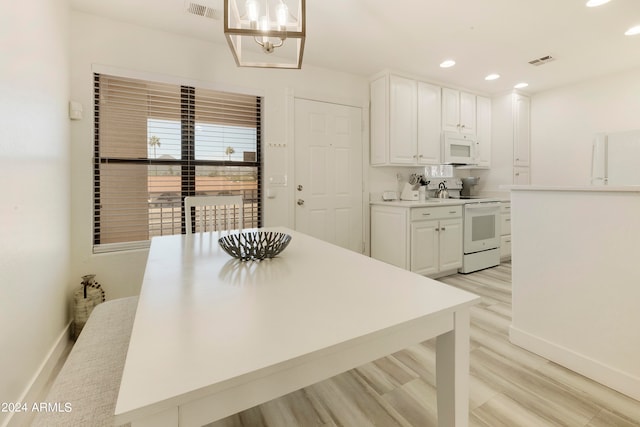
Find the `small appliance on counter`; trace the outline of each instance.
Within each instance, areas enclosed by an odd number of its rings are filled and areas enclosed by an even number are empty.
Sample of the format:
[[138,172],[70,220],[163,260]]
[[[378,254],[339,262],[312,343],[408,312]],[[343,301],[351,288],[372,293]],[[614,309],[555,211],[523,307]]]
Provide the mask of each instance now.
[[385,201],[394,201],[398,199],[398,193],[395,191],[384,191],[382,194],[382,200]]
[[479,181],[480,177],[467,177],[461,178],[462,184],[462,188],[460,192],[460,198],[473,198],[478,196],[478,191],[476,187]]
[[449,198],[449,191],[447,190],[446,183],[441,181],[438,187],[438,190],[436,190],[436,197],[441,199],[445,199]]
[[462,184],[459,178],[454,178],[434,179],[432,178],[430,182],[427,186],[428,198],[444,198],[459,199]]

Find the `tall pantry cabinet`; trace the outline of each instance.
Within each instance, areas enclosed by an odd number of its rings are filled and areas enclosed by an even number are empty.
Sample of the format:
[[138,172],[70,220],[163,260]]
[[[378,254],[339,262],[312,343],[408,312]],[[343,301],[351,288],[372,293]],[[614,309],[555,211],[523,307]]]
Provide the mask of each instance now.
[[514,155],[513,159],[514,171],[514,184],[530,184],[530,98],[526,96],[518,94],[513,94],[513,110],[514,132],[514,141],[513,145]]
[[494,175],[491,179],[501,184],[510,183],[521,185],[530,185],[531,168],[530,157],[530,97],[519,93],[510,93],[492,99],[492,156],[494,160],[492,170]]

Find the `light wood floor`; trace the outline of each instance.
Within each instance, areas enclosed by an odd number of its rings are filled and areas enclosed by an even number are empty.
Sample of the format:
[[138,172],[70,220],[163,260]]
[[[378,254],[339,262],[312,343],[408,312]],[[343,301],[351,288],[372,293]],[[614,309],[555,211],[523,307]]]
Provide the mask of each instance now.
[[[470,401],[470,426],[482,427],[513,426],[523,427],[560,426],[617,427],[640,426],[640,403],[556,364],[511,344],[507,339],[511,315],[511,265],[507,264],[467,275],[454,275],[439,280],[448,284],[473,292],[482,297],[482,302],[471,310]],[[209,427],[268,427],[331,426],[359,427],[370,426],[403,426],[424,427],[437,425],[434,367],[435,363],[434,340],[430,340],[298,391],[214,423]]]

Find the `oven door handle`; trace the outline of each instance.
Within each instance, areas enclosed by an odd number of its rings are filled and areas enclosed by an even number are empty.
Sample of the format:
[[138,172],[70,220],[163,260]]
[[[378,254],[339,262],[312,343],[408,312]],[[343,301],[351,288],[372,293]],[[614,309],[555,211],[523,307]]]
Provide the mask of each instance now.
[[471,209],[475,210],[480,209],[494,209],[498,208],[498,210],[501,206],[501,203],[497,202],[493,203],[494,202],[481,203],[468,203],[465,205],[465,209]]

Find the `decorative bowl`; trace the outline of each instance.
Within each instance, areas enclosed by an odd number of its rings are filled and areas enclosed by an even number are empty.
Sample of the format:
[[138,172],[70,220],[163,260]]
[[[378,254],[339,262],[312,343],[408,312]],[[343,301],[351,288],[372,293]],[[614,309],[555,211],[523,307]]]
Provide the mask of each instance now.
[[229,235],[219,239],[218,242],[221,248],[227,253],[233,257],[242,261],[257,260],[262,260],[268,258],[274,258],[279,254],[287,247],[291,240],[291,236],[285,233],[265,231],[255,231]]

